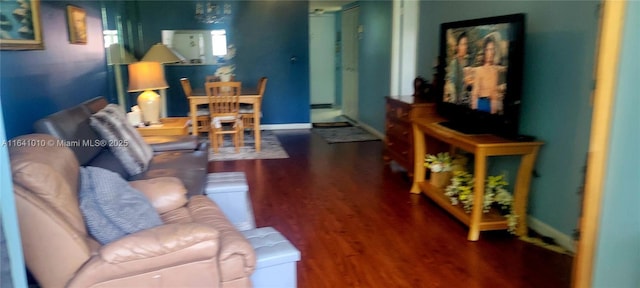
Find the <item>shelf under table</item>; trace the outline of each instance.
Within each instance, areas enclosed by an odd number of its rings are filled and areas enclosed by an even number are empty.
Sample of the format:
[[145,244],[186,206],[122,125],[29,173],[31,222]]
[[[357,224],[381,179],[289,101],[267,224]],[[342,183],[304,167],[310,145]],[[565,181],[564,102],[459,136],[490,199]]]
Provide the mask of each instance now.
[[[461,206],[451,204],[449,197],[444,194],[444,189],[435,187],[427,181],[418,183],[422,192],[437,204],[467,226],[471,226],[471,215],[465,212],[464,208]],[[488,211],[490,212],[483,213],[481,222],[479,224],[479,231],[500,230],[508,229],[508,224],[507,219],[494,208]]]

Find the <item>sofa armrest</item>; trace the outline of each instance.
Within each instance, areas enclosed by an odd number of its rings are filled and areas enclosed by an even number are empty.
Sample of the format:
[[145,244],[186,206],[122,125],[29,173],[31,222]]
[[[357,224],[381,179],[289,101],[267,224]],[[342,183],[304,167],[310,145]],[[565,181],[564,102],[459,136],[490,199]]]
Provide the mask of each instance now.
[[[217,245],[219,234],[214,228],[204,225],[196,223],[186,223],[184,224],[168,224],[131,234],[106,245],[99,250],[99,255],[103,261],[113,264],[117,264],[166,255],[185,249],[198,249],[196,245],[207,240]],[[215,256],[217,249],[210,251],[203,250],[199,253],[203,258],[192,260],[201,260]],[[179,259],[183,261],[188,259]]]
[[[192,271],[206,277],[217,280],[219,276],[216,271],[218,266],[219,232],[210,226],[192,223],[184,224],[169,224],[138,232],[122,238],[102,247],[97,255],[93,256],[76,274],[74,278],[69,282],[69,287],[87,287],[101,283],[109,282],[111,286],[140,286],[162,286],[161,283],[171,283],[170,278],[183,277],[187,284],[190,277],[194,277],[192,273],[182,270]],[[152,281],[158,281],[156,285]],[[215,286],[211,282],[209,286]]]
[[148,143],[152,148],[154,152],[160,152],[180,150],[197,150],[199,146],[198,140],[196,136],[189,135],[185,136],[146,136],[142,138]]
[[159,177],[150,179],[133,181],[129,181],[130,185],[137,190],[141,191],[149,200],[159,214],[165,213],[183,206],[187,203],[187,198],[186,196],[187,190],[180,179],[175,177]]
[[231,281],[231,280],[249,276],[253,273],[256,263],[256,255],[254,250],[250,243],[235,227],[224,214],[217,204],[204,195],[192,196],[187,205],[194,223],[201,223],[213,227],[220,232],[220,245],[219,258],[221,273],[221,279],[224,281]]

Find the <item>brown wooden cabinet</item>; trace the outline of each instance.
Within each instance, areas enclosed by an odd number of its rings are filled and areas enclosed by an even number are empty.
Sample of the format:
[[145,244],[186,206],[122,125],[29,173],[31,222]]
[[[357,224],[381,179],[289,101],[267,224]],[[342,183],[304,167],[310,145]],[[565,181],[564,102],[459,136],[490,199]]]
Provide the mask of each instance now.
[[413,175],[414,167],[414,159],[413,148],[414,144],[411,119],[415,117],[427,117],[435,115],[435,104],[420,102],[420,99],[412,96],[386,96],[385,137],[385,142],[384,157],[385,161],[389,162],[393,160],[406,169],[409,175]]

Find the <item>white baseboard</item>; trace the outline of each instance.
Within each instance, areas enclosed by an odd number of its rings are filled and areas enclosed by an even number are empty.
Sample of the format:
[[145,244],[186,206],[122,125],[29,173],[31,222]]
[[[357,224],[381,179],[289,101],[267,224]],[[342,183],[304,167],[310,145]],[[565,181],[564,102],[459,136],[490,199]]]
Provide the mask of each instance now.
[[372,127],[366,124],[359,122],[356,124],[358,125],[367,131],[383,140],[385,139],[385,135]]
[[292,123],[290,124],[272,124],[260,125],[261,130],[283,130],[302,129],[311,129],[313,124],[309,123]]
[[528,223],[528,227],[541,235],[548,237],[553,238],[557,244],[565,249],[574,253],[576,252],[576,241],[569,235],[563,233],[559,231],[545,223],[531,216],[527,216]]

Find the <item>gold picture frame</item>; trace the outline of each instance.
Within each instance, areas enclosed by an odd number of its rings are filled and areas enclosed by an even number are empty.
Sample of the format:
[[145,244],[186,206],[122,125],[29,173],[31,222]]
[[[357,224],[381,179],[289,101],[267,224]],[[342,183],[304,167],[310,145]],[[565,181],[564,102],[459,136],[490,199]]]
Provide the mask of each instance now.
[[2,1],[2,5],[0,5],[0,50],[29,50],[44,49],[44,42],[43,42],[40,18],[40,0],[16,0],[14,1]]
[[86,11],[79,7],[71,5],[67,5],[67,15],[69,36],[69,40],[71,44],[87,44],[87,38]]

